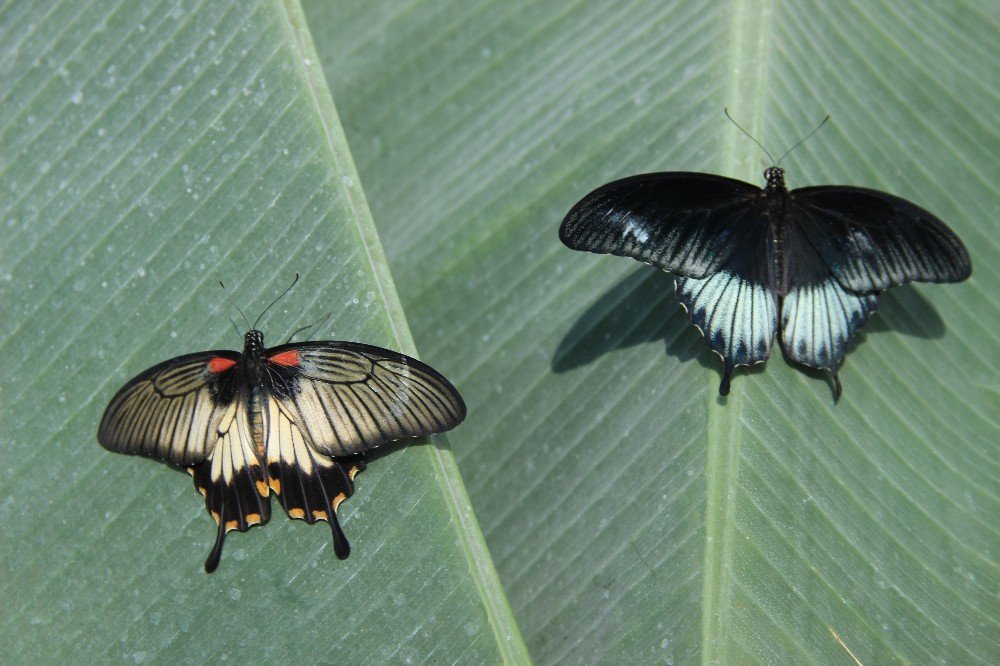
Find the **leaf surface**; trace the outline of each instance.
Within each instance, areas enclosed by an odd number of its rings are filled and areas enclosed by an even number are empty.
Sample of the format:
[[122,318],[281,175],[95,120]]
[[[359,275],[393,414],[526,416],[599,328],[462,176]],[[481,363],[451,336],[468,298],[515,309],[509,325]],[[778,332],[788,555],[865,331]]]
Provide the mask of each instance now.
[[0,640],[10,663],[84,661],[356,663],[423,661],[485,663],[522,660],[523,646],[444,437],[427,440],[371,462],[339,514],[354,551],[346,562],[334,558],[329,529],[286,519],[278,507],[266,528],[229,536],[220,569],[210,577],[201,570],[217,529],[187,475],[149,460],[115,455],[98,447],[95,432],[104,406],[122,382],[160,360],[196,350],[240,346],[243,326],[233,302],[254,318],[299,272],[302,281],[260,323],[271,346],[302,325],[319,320],[311,338],[355,340],[416,353],[364,196],[299,5],[294,2],[22,2],[8,3],[0,12],[0,214],[3,232],[0,283],[3,417],[0,428],[3,601]]
[[[1000,411],[997,215],[996,14],[971,1],[936,6],[892,3],[734,2],[463,2],[308,2],[307,16],[374,211],[417,343],[467,390],[470,420],[450,438],[495,561],[532,655],[540,663],[630,662],[813,663],[994,663],[998,658],[997,415]],[[889,291],[842,370],[845,396],[835,405],[823,375],[798,371],[776,354],[764,368],[737,372],[728,401],[717,398],[720,364],[674,302],[671,277],[625,259],[573,253],[557,241],[558,223],[577,199],[606,181],[648,171],[699,170],[760,183],[764,156],[722,114],[724,106],[777,156],[831,113],[833,121],[783,161],[789,186],[849,184],[890,191],[935,212],[961,236],[973,255],[974,275],[965,284],[908,286]]]

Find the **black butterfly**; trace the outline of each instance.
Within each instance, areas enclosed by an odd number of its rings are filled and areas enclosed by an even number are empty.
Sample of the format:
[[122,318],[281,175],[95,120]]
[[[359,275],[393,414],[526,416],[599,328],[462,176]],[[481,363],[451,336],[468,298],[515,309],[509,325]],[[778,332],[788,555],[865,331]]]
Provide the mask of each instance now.
[[217,568],[226,532],[264,524],[270,519],[270,494],[276,494],[289,517],[308,522],[326,521],[331,525],[335,553],[341,560],[349,556],[350,546],[337,521],[336,512],[341,502],[354,492],[354,475],[365,467],[362,453],[396,440],[446,431],[461,423],[467,412],[461,396],[446,378],[422,362],[391,350],[353,342],[302,342],[265,349],[261,332],[254,328],[245,334],[244,353],[226,350],[195,353],[172,359],[150,368],[127,383],[109,403],[99,427],[98,440],[107,450],[149,456],[187,467],[218,526],[216,542],[204,566],[209,574]]
[[835,398],[842,393],[837,371],[852,339],[875,310],[882,290],[911,281],[961,282],[972,273],[968,252],[956,235],[934,215],[908,201],[883,192],[848,186],[820,186],[786,190],[783,170],[775,165],[765,170],[766,188],[717,175],[681,172],[653,173],[622,179],[597,188],[572,207],[560,226],[560,240],[572,249],[631,257],[675,274],[675,294],[691,320],[724,363],[720,394],[728,395],[731,375],[735,367],[766,361],[780,319],[781,340],[785,355],[799,364],[829,370],[835,383]]

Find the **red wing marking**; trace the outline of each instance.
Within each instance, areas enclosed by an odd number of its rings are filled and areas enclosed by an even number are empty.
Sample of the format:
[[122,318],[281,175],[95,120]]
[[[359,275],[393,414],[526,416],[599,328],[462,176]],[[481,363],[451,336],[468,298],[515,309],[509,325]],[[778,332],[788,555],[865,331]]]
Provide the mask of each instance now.
[[214,357],[208,361],[208,371],[214,374],[220,373],[229,369],[235,365],[236,361],[228,358],[220,357]]
[[290,350],[275,355],[268,358],[269,361],[278,365],[285,366],[299,366],[299,352],[296,350]]

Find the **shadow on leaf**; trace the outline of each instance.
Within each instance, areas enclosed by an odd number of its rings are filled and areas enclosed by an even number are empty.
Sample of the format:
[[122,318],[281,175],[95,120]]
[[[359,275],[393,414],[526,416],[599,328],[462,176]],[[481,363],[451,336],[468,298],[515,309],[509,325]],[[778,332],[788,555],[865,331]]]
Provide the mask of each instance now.
[[[928,300],[923,296],[915,285],[908,284],[887,291],[882,294],[878,311],[865,328],[870,332],[879,332],[893,330],[911,336],[932,339],[942,338],[945,332],[945,324]],[[860,344],[864,337],[859,337],[855,344]]]
[[[591,363],[607,353],[660,339],[664,340],[666,353],[683,361],[695,359],[701,365],[721,372],[721,366],[717,357],[711,352],[674,299],[673,275],[654,269],[643,268],[625,277],[599,297],[576,321],[561,341],[554,354],[551,366],[554,372],[563,373]],[[878,312],[859,333],[851,346],[852,350],[865,342],[867,333],[895,330],[906,335],[927,338],[941,338],[945,333],[945,324],[928,300],[911,284],[883,292]],[[795,367],[815,378],[830,381],[829,373],[793,363]],[[754,375],[764,371],[765,363],[739,369],[737,374]]]
[[554,354],[551,366],[554,372],[563,373],[588,364],[610,352],[657,340],[664,340],[666,352],[682,361],[696,359],[703,367],[717,367],[716,358],[693,327],[674,297],[673,275],[654,269],[642,268],[618,282],[602,295],[576,321],[561,341]]

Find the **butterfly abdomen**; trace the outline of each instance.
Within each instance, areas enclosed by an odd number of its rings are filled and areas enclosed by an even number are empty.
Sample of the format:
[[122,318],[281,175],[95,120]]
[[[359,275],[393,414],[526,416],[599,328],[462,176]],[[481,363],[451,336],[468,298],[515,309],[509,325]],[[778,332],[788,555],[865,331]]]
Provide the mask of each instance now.
[[263,460],[264,452],[264,432],[263,419],[261,409],[261,393],[259,385],[253,385],[248,407],[251,427],[251,433],[255,450],[259,458]]
[[769,227],[768,240],[768,256],[770,277],[769,282],[771,287],[779,298],[783,296],[787,290],[786,280],[787,276],[786,264],[787,254],[787,230],[784,224],[779,222],[780,218],[773,216],[768,216]]
[[783,180],[783,170],[772,166],[764,172],[768,182],[764,189],[765,205],[763,222],[768,225],[767,237],[768,249],[767,253],[769,276],[769,285],[779,300],[787,293],[788,283],[788,230],[786,221],[789,194]]

